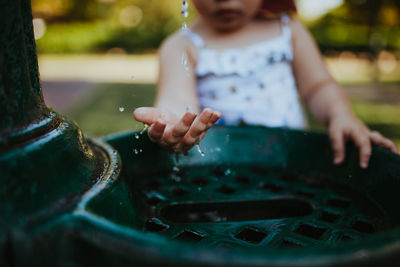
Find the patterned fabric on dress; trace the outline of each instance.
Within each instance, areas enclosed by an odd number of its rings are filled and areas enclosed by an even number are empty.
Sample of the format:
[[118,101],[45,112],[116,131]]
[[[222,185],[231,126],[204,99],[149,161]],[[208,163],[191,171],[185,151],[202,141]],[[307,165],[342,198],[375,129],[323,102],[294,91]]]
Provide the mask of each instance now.
[[293,50],[291,40],[291,30],[288,24],[289,17],[282,16],[282,34],[277,37],[242,48],[232,48],[220,51],[207,48],[203,39],[193,31],[188,30],[183,32],[194,43],[198,50],[198,60],[196,69],[197,81],[197,90],[200,104],[202,108],[209,107],[222,113],[219,124],[232,125],[259,125],[273,127],[305,128],[306,122],[301,106],[292,70]]

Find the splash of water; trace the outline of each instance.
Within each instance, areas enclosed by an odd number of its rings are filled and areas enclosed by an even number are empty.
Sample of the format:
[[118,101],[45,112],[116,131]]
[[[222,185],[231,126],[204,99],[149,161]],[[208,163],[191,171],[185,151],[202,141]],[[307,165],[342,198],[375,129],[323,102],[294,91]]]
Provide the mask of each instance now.
[[185,18],[187,18],[189,15],[188,9],[189,5],[188,1],[184,0],[182,0],[181,15]]
[[229,169],[227,169],[226,171],[225,169],[224,175],[227,176],[231,174],[233,172]]
[[150,126],[148,124],[144,124],[144,126],[140,133],[141,136]]
[[124,112],[125,108],[121,106],[120,108],[119,106],[119,110],[120,112]]
[[172,171],[178,173],[180,170],[178,166],[173,166],[172,170],[174,170]]
[[181,62],[186,72],[188,72],[190,69],[188,63],[188,57],[186,51],[184,51],[183,53],[182,51]]
[[[189,14],[188,9],[189,5],[188,1],[184,0],[182,0],[181,13],[182,17],[185,19],[189,16]],[[187,74],[189,73],[188,57],[186,51],[184,51],[181,56],[181,61]],[[186,31],[187,29],[187,25],[186,21],[184,20],[182,24],[182,28],[181,29],[182,31]]]
[[193,111],[193,107],[191,105],[187,105],[186,108],[186,112]]
[[203,151],[202,150],[199,144],[196,144],[197,151],[199,152],[202,157],[204,157],[205,156],[205,152]]
[[188,23],[184,22],[182,24],[182,31],[186,31],[187,29],[187,24]]

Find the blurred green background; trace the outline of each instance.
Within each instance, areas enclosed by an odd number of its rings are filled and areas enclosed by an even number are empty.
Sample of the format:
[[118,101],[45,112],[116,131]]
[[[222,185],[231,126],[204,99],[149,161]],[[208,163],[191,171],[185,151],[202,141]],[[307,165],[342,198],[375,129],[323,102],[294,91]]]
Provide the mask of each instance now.
[[[183,19],[180,14],[181,0],[32,0],[33,18],[43,89],[47,103],[55,109],[70,116],[77,121],[86,133],[93,135],[104,135],[118,131],[138,129],[142,126],[133,120],[131,114],[135,107],[152,105],[155,93],[155,86],[158,68],[156,53],[162,40],[181,26]],[[336,79],[345,86],[352,100],[355,113],[372,128],[379,130],[400,143],[400,0],[297,0],[298,18],[305,23],[312,33],[325,57],[328,67]],[[311,129],[322,130],[321,126],[311,118]],[[194,18],[195,14],[191,10],[188,23]]]

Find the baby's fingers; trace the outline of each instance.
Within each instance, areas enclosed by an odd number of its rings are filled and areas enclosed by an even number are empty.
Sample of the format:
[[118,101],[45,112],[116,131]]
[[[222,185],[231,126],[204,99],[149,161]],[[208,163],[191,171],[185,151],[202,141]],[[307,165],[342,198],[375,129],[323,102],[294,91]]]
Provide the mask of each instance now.
[[190,128],[195,119],[197,115],[195,113],[191,112],[186,112],[185,114],[177,124],[172,127],[171,134],[166,138],[165,142],[169,145],[172,146],[178,143],[186,134]]
[[371,155],[372,150],[371,145],[370,139],[368,134],[361,133],[359,132],[355,131],[351,132],[352,141],[353,140],[355,144],[359,149],[360,166],[364,169],[368,167],[368,163]]
[[198,116],[186,134],[181,141],[180,145],[180,149],[183,151],[190,149],[191,147],[197,143],[200,138],[200,136],[207,128],[209,122],[213,114],[213,110],[206,108],[208,109],[204,109],[202,113]]
[[207,130],[211,128],[221,116],[221,113],[214,111],[209,121],[205,130],[200,136],[200,140],[201,140],[205,137]]
[[148,131],[148,135],[150,140],[153,142],[157,142],[159,143],[164,133],[165,127],[166,129],[166,124],[164,120],[162,119],[158,119],[156,122],[151,125]]
[[207,125],[206,130],[207,130],[212,127],[221,116],[221,113],[216,111],[214,111]]
[[134,110],[133,115],[135,119],[136,120],[144,123],[150,125],[154,123],[160,118],[162,117],[162,112],[160,109],[151,107],[141,107]]
[[336,165],[340,164],[343,162],[345,155],[345,147],[344,134],[342,130],[338,129],[332,129],[329,134],[334,157],[333,162]]
[[379,132],[373,131],[371,132],[370,133],[370,138],[373,143],[384,148],[389,150],[394,153],[397,153],[398,155],[399,151],[397,145],[392,141],[382,136]]

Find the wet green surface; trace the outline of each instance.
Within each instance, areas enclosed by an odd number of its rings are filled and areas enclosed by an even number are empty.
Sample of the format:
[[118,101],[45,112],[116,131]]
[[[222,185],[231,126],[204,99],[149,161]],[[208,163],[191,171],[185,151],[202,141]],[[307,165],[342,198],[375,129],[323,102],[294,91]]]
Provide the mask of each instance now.
[[274,169],[259,165],[249,165],[228,167],[213,165],[209,166],[191,167],[184,168],[179,172],[173,172],[167,175],[161,174],[140,178],[136,187],[135,194],[141,195],[142,203],[138,206],[145,206],[142,216],[149,218],[144,225],[144,231],[155,232],[173,239],[181,239],[213,247],[228,246],[271,246],[275,247],[302,246],[334,245],[349,240],[359,240],[368,235],[388,228],[388,221],[376,203],[354,190],[333,182],[334,178],[303,175],[296,173],[291,173],[286,169]]
[[159,256],[162,250],[163,263],[179,264],[219,265],[223,262],[232,266],[267,266],[271,265],[290,266],[365,265],[390,262],[392,258],[398,260],[399,231],[400,217],[397,210],[400,166],[398,157],[380,149],[375,149],[369,170],[364,171],[359,168],[356,150],[349,148],[350,153],[344,165],[337,167],[332,166],[328,139],[323,135],[278,129],[269,129],[253,127],[237,128],[215,127],[204,141],[202,147],[206,154],[203,158],[196,150],[192,150],[187,157],[180,157],[177,163],[175,156],[153,144],[143,134],[136,138],[134,133],[106,139],[121,153],[124,166],[119,182],[88,203],[86,220],[94,222],[94,218],[110,230],[110,236],[132,238],[132,242],[140,236],[146,247],[153,247],[154,253]]

